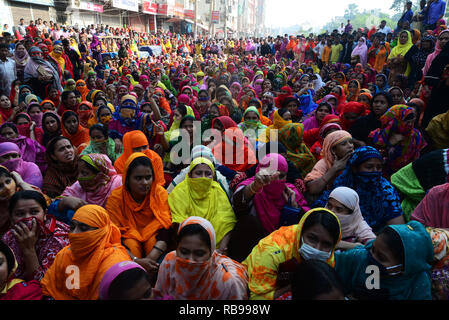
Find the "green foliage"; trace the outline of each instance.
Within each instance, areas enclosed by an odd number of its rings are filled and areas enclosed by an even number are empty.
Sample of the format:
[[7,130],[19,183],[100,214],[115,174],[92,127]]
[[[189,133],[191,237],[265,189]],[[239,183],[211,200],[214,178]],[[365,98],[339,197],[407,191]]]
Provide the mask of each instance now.
[[[401,17],[402,11],[394,16],[384,13],[379,9],[365,10],[361,12],[356,4],[349,4],[343,16],[336,16],[329,22],[324,26],[322,32],[328,31],[332,33],[332,30],[337,29],[341,26],[341,23],[347,24],[347,20],[350,19],[354,30],[367,27],[369,29],[373,26],[378,27],[381,21],[384,20],[388,23],[386,24],[392,28],[396,27],[397,20]],[[397,1],[404,1],[402,0],[394,0]]]

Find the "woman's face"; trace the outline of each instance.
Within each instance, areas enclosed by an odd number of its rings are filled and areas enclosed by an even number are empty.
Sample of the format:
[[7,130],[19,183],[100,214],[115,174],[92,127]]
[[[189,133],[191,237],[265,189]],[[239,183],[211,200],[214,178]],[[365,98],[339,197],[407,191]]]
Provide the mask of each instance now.
[[21,94],[25,94],[25,93],[27,94],[31,94],[31,90],[29,88],[26,87],[22,88],[22,89],[20,93]]
[[98,143],[103,142],[107,139],[104,135],[102,131],[100,130],[95,129],[91,131],[90,136],[91,140]]
[[246,113],[244,119],[246,121],[250,121],[250,120],[254,121],[258,121],[259,119],[257,113],[253,111],[250,111]]
[[360,95],[357,100],[357,101],[366,105],[370,105],[370,101],[368,97],[365,95]]
[[102,108],[99,114],[100,118],[108,116],[112,116],[112,112],[108,109],[107,108],[103,108],[103,110]]
[[52,156],[53,160],[66,164],[71,163],[75,158],[75,151],[71,143],[68,139],[62,139],[55,143],[55,145],[54,152]]
[[0,156],[0,164],[2,164],[7,161],[14,159],[16,159],[20,158],[20,155],[16,152],[13,152]]
[[378,88],[383,88],[383,87],[385,84],[384,77],[376,77],[376,84]]
[[17,223],[19,220],[27,218],[34,217],[38,219],[39,221],[44,222],[46,212],[42,207],[36,200],[30,199],[22,199],[18,200],[12,211],[11,215],[11,219],[13,224]]
[[24,57],[24,56],[26,52],[26,48],[22,45],[18,45],[17,47],[16,45],[16,50],[17,54],[20,58]]
[[47,116],[44,121],[44,125],[47,131],[51,133],[57,132],[58,128],[58,124],[56,119],[50,116]]
[[338,158],[336,159],[340,159],[347,155],[348,153],[352,153],[354,150],[354,146],[353,142],[351,138],[349,138],[345,140],[334,146],[332,149],[333,154]]
[[387,98],[381,95],[374,97],[372,108],[374,113],[377,117],[379,117],[385,113],[387,111],[388,107],[388,102]]
[[14,139],[18,137],[18,133],[15,132],[12,128],[8,127],[4,127],[1,132],[2,137],[6,138],[7,139]]
[[214,107],[210,107],[209,112],[210,116],[216,118],[214,117],[219,117],[219,111],[217,107],[213,106]]
[[354,94],[357,92],[358,87],[356,83],[351,81],[348,86],[349,93],[350,92]]
[[[395,255],[387,244],[385,240],[385,236],[381,233],[372,244],[371,253],[374,258],[381,264],[385,267],[389,267],[398,265],[402,263]],[[396,268],[389,270],[392,273],[400,271],[402,269],[400,265],[396,270]]]
[[198,164],[191,172],[190,177],[193,178],[206,178],[213,179],[213,173],[210,167],[206,164],[202,163],[203,164]]
[[449,32],[443,32],[445,33],[441,34],[439,38],[440,48],[444,48],[444,46],[445,46],[448,41],[449,43]]
[[82,111],[86,111],[91,109],[87,106],[88,105],[83,104],[79,106],[79,110]]
[[296,114],[298,107],[297,103],[295,101],[291,101],[293,102],[288,103],[286,107],[289,110],[290,114]]
[[37,115],[41,114],[42,112],[40,108],[40,107],[37,106],[35,107],[30,108],[29,113],[30,116]]
[[191,90],[187,89],[185,89],[181,92],[184,94],[188,95],[190,99],[191,97],[192,99],[192,94]]
[[315,224],[302,232],[302,240],[307,244],[318,250],[325,252],[331,252],[334,246],[334,242],[329,232],[320,224]]
[[348,215],[352,213],[352,211],[344,205],[338,201],[332,198],[329,198],[325,208],[331,211],[336,214],[344,215]]
[[267,91],[271,90],[272,86],[270,81],[268,80],[266,80],[264,81],[262,86],[263,90]]
[[0,98],[0,108],[7,109],[9,109],[11,107],[11,103],[9,98],[7,96],[3,95],[1,95]]
[[196,262],[204,262],[208,260],[211,256],[211,251],[208,245],[201,239],[199,235],[187,235],[182,238],[177,247],[176,254],[180,258]]
[[76,234],[91,231],[98,229],[99,228],[89,226],[89,225],[82,223],[74,219],[72,219],[70,223],[69,233]]
[[128,90],[125,88],[119,88],[118,94],[120,95],[118,96],[122,96],[126,94],[127,94]]
[[303,76],[303,77],[300,81],[301,87],[305,87],[309,82],[310,79],[309,76]]
[[42,106],[43,110],[45,110],[54,111],[55,109],[55,108],[52,104],[47,102],[48,103],[44,103]]
[[332,88],[331,93],[334,93],[340,96],[341,95],[340,88],[337,86],[336,86]]
[[399,41],[402,45],[406,44],[408,40],[408,36],[407,32],[402,32],[400,35]]
[[129,174],[128,183],[128,187],[129,191],[134,199],[139,201],[144,199],[149,192],[150,192],[154,177],[153,176],[153,172],[150,166],[139,165]]
[[175,109],[173,115],[174,120],[179,121],[181,121],[182,117],[182,115],[180,111],[178,110],[180,109]]
[[330,114],[329,109],[327,106],[322,106],[318,108],[317,107],[316,115],[316,119],[320,122],[322,121],[325,116]]
[[364,172],[382,172],[382,163],[380,159],[376,158],[372,158],[360,164],[359,169],[359,173]]
[[394,89],[390,91],[390,92],[392,99],[394,105],[399,104],[401,104],[403,101],[403,96],[400,90]]
[[64,126],[68,133],[72,135],[76,133],[78,129],[79,123],[79,122],[76,116],[72,115],[73,116],[69,116],[64,122]]

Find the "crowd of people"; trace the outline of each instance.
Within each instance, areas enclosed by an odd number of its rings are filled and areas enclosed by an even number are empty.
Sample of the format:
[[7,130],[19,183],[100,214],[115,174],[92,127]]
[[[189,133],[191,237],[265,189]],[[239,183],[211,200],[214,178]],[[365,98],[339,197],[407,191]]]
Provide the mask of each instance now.
[[[424,3],[419,14],[405,14],[392,30],[383,20],[380,26],[354,30],[351,25],[324,34],[242,39],[199,38],[166,32],[147,34],[100,25],[80,29],[37,20],[26,26],[23,20],[0,39],[0,300],[78,299],[82,300],[191,299],[213,300],[386,299],[394,300],[449,299],[449,108],[449,31],[437,11],[441,0]],[[161,54],[140,55],[140,46],[160,46]],[[366,285],[374,274],[376,286]]]

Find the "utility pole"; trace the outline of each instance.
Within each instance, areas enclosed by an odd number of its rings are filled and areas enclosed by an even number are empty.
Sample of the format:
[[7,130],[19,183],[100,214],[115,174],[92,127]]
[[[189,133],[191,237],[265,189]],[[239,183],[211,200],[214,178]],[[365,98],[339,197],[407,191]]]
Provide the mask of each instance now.
[[225,11],[224,26],[224,39],[226,42],[227,38],[227,15],[228,15],[227,11],[228,5],[227,0],[223,0],[225,1],[225,9],[224,13]]
[[198,0],[193,0],[195,1],[194,4],[194,39],[198,38],[197,37],[197,15],[198,3],[197,5]]
[[211,24],[210,30],[211,34],[211,38],[213,38],[215,34],[215,23],[213,23],[212,18],[212,14],[215,9],[215,0],[211,0],[211,4],[210,17],[210,23],[211,21],[210,26]]

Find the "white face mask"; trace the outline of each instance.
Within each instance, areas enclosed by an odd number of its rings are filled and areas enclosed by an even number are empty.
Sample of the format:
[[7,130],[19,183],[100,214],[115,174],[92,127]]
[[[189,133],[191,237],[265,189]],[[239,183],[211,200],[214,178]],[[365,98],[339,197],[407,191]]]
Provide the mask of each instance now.
[[314,259],[324,261],[324,262],[328,260],[331,255],[332,251],[328,252],[324,252],[317,249],[309,245],[304,242],[303,238],[301,238],[302,242],[302,245],[299,250],[299,255],[306,260]]

